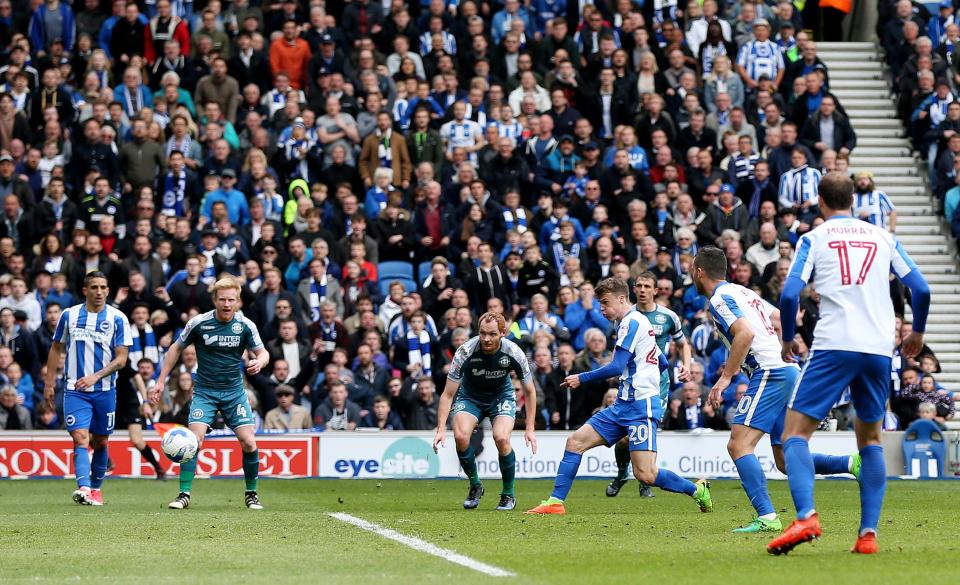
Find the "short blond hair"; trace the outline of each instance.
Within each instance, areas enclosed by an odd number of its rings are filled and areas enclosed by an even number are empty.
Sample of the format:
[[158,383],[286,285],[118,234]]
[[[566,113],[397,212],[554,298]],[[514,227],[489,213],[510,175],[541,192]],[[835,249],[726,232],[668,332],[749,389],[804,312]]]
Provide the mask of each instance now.
[[231,289],[235,289],[239,295],[241,292],[242,288],[236,277],[226,275],[219,278],[210,289],[211,295],[215,297],[220,290]]

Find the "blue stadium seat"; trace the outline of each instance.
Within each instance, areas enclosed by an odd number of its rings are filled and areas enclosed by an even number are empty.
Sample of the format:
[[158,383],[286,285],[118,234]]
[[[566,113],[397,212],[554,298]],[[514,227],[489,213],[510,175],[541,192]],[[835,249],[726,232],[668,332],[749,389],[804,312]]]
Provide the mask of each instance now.
[[419,283],[423,283],[427,277],[431,275],[431,269],[432,261],[424,261],[419,264],[417,268],[417,279]]
[[389,290],[390,286],[393,282],[397,281],[403,284],[404,288],[407,293],[416,291],[418,290],[418,286],[416,282],[409,278],[395,277],[391,277],[388,281],[382,278],[377,282],[382,296],[385,300],[389,295]]
[[381,282],[388,280],[400,279],[415,280],[414,272],[414,268],[412,264],[408,262],[398,261],[386,261],[378,264],[378,280]]
[[932,421],[920,419],[915,421],[906,429],[902,446],[905,464],[905,474],[911,476],[925,478],[942,477],[945,471],[945,465],[946,447],[943,434],[937,424]]

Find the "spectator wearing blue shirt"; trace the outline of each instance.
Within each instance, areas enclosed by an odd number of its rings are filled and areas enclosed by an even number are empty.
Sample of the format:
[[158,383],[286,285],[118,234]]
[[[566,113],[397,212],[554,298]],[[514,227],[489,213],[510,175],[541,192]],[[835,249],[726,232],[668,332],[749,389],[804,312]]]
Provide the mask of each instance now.
[[245,225],[250,221],[250,216],[247,201],[243,193],[234,188],[237,178],[236,172],[230,168],[224,168],[220,176],[221,188],[207,194],[202,203],[201,215],[209,221],[212,217],[211,210],[214,203],[221,200],[226,205],[229,218],[234,225]]
[[551,215],[544,223],[541,228],[538,240],[544,253],[552,246],[552,244],[560,239],[560,224],[565,221],[569,222],[574,228],[575,240],[584,245],[586,240],[584,231],[581,223],[579,220],[568,215],[568,206],[562,199],[556,198],[553,202]]
[[608,168],[613,164],[615,155],[618,150],[623,150],[627,151],[629,158],[630,166],[637,171],[648,172],[650,167],[648,154],[644,148],[638,144],[636,132],[632,126],[625,126],[621,131],[620,137],[615,146],[608,148],[604,156],[603,165]]
[[585,348],[585,332],[592,328],[600,329],[605,335],[609,334],[610,322],[603,316],[599,301],[595,297],[593,284],[588,281],[580,285],[580,298],[565,307],[564,314],[564,323],[571,333],[573,346],[579,352]]
[[[29,33],[31,46],[36,50],[38,58],[44,56],[54,41],[60,41],[63,45],[65,51],[69,52],[73,51],[76,35],[75,19],[74,14],[70,6],[57,0],[48,0],[35,9],[30,21]],[[60,15],[56,17],[50,15],[55,13]]]
[[526,9],[522,7],[519,0],[505,0],[504,5],[504,9],[494,14],[491,26],[491,34],[495,45],[500,45],[505,35],[512,30],[512,21],[518,19],[524,22],[524,31],[532,31],[536,30]]

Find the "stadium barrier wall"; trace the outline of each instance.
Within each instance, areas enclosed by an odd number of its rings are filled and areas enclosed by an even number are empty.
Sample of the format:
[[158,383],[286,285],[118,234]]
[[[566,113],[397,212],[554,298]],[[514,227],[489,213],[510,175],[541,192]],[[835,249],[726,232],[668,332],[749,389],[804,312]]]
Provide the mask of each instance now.
[[[447,432],[447,445],[436,455],[432,449],[433,432],[369,432],[342,433],[258,434],[262,477],[285,478],[317,477],[345,479],[356,478],[393,478],[422,479],[462,477],[453,444],[453,432]],[[0,433],[0,478],[51,478],[72,476],[72,443],[66,433],[16,431]],[[687,433],[683,432],[658,433],[659,465],[688,477],[737,478],[736,470],[726,451],[728,432]],[[517,478],[554,478],[568,432],[538,432],[539,451],[535,456],[525,444],[522,433],[515,433],[512,440],[517,456]],[[214,477],[242,477],[242,464],[240,446],[232,436],[207,437],[198,459],[198,475]],[[111,475],[115,477],[154,478],[153,470],[127,440],[126,433],[117,432],[110,442],[110,455],[116,466]],[[613,449],[599,447],[585,453],[579,472],[580,477],[609,477],[616,471]],[[857,450],[853,432],[816,433],[811,444],[812,451],[838,455],[848,454]],[[895,477],[903,473],[902,432],[883,433],[888,474]],[[499,478],[498,458],[492,437],[486,432],[483,452],[478,458],[478,468],[483,478]],[[960,477],[960,432],[947,432],[947,476]],[[758,445],[757,454],[769,479],[784,479],[776,469],[769,443],[765,440]],[[147,432],[145,438],[165,468],[175,473],[178,467],[160,454],[160,438],[155,433]]]

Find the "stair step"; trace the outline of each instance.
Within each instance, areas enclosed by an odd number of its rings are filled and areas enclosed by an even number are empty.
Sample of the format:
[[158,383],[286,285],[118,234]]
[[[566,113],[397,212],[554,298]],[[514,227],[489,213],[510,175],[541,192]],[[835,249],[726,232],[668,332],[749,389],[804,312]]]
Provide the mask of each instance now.
[[855,129],[862,119],[890,119],[900,123],[896,116],[896,110],[891,107],[877,110],[872,109],[856,108],[846,108],[846,111],[852,122]]
[[856,90],[865,90],[869,89],[886,95],[890,95],[890,84],[884,79],[858,79],[854,78],[842,79],[835,79],[831,74],[830,79],[830,91],[845,90],[843,89]]
[[831,78],[835,70],[836,71],[875,72],[881,73],[884,68],[883,62],[876,60],[859,59],[853,60],[838,60],[821,57],[818,48],[818,55],[827,65]]
[[921,225],[926,227],[939,226],[938,219],[934,216],[919,214],[914,214],[903,212],[905,211],[899,208],[897,227],[898,231],[903,225]]
[[904,246],[910,255],[949,254],[948,247],[944,239],[943,243],[937,244],[909,244],[904,241]]
[[830,80],[832,85],[836,80],[874,81],[880,81],[888,84],[886,73],[882,70],[870,71],[844,70],[836,69],[830,66]]
[[894,205],[898,206],[903,205],[920,205],[929,204],[930,201],[928,196],[922,195],[901,195],[899,196],[894,196],[893,198]]
[[869,52],[877,55],[877,45],[870,41],[850,41],[828,42],[817,42],[818,53],[834,51],[848,51]]
[[862,149],[870,152],[862,153],[860,148],[855,149],[850,159],[851,166],[861,166],[865,167],[874,166],[879,167],[905,165],[915,168],[915,161],[911,152],[907,149],[888,148],[878,147],[869,147]]
[[941,273],[929,272],[925,267],[921,269],[929,284],[936,284],[940,283],[951,284],[958,282],[958,276],[954,273]]
[[896,120],[884,120],[886,127],[868,127],[864,121],[858,121],[856,131],[858,138],[858,146],[861,139],[870,140],[878,139],[883,140],[902,140],[904,132],[900,122]]
[[896,236],[902,240],[907,237],[914,236],[929,236],[933,235],[937,236],[941,236],[941,233],[938,227],[922,225],[900,225],[899,221],[896,230]]
[[950,343],[956,341],[957,336],[955,331],[946,333],[929,331],[925,333],[924,341],[932,347],[938,342]]
[[938,357],[943,354],[950,353],[955,354],[957,357],[954,359],[960,359],[960,343],[939,342],[941,343],[937,343],[937,353]]
[[892,197],[895,203],[903,196],[914,196],[921,195],[928,198],[928,190],[924,187],[914,187],[890,185],[877,185],[878,188],[885,192],[888,196]]
[[898,238],[908,250],[913,249],[914,246],[921,245],[931,245],[948,246],[948,241],[942,234],[926,235],[898,234]]
[[940,254],[930,255],[931,254],[910,253],[911,258],[921,267],[921,270],[928,266],[948,266],[956,270],[956,264],[954,259],[944,254]]
[[920,178],[920,169],[915,165],[906,165],[902,160],[899,166],[881,166],[871,167],[871,165],[854,165],[855,169],[859,167],[867,168],[872,172],[875,177],[888,177],[913,178]]
[[843,101],[844,106],[846,108],[847,100],[866,99],[872,100],[877,99],[883,99],[891,103],[893,103],[888,93],[884,93],[876,88],[848,87],[831,87],[830,90]]
[[845,50],[833,50],[825,52],[818,46],[817,55],[826,63],[830,66],[834,63],[838,62],[861,61],[882,61],[881,57],[872,50],[867,51]]
[[911,150],[911,145],[909,141],[903,138],[887,136],[861,136],[858,131],[857,147],[853,154],[858,154],[861,149],[869,147],[877,147],[894,148]]
[[845,110],[856,109],[881,110],[891,109],[895,111],[895,103],[889,98],[885,96],[875,96],[871,98],[865,98],[845,99],[840,95],[842,105]]
[[951,284],[947,283],[930,284],[930,289],[932,294],[932,298],[942,303],[960,306],[960,282]]
[[[877,172],[879,169],[865,169],[863,170],[870,170],[875,176],[875,182],[882,185],[886,188],[898,186],[921,189],[926,187],[923,177],[919,173],[919,169],[914,169],[914,174],[896,175]],[[854,167],[853,171],[860,170]]]
[[893,117],[879,117],[869,116],[869,117],[857,119],[852,123],[859,137],[862,128],[867,133],[880,131],[887,132],[896,137],[902,136],[903,128],[901,121]]

